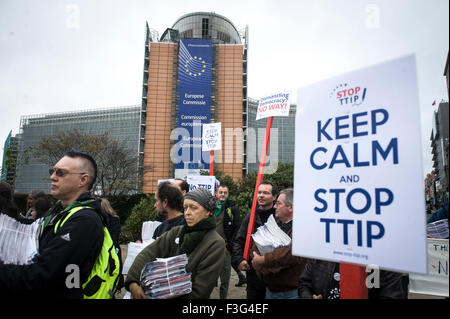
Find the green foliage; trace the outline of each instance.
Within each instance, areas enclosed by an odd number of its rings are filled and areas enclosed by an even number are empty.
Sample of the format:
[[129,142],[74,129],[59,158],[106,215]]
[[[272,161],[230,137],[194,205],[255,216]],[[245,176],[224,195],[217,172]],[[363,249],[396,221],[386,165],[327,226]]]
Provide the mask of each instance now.
[[111,205],[117,213],[119,215],[121,224],[124,225],[126,221],[131,214],[133,207],[139,204],[142,199],[146,197],[146,195],[141,193],[137,193],[139,194],[127,195],[117,196],[113,196],[106,198],[110,201]]
[[124,233],[128,234],[132,238],[126,238],[132,241],[139,240],[141,236],[142,226],[143,222],[150,221],[154,221],[157,215],[156,211],[154,208],[155,200],[153,194],[146,194],[137,205],[134,206],[132,210],[130,215],[126,221],[124,226],[122,229]]
[[[239,208],[242,218],[251,211],[255,187],[257,176],[256,172],[251,173],[242,179],[240,183],[235,183],[230,176],[224,176],[222,171],[215,170],[215,177],[219,180],[222,185],[224,184],[228,186],[230,191],[230,196]],[[156,212],[154,208],[155,199],[153,194],[143,195],[143,197],[140,202],[134,206],[123,228],[123,234],[128,234],[128,236],[122,236],[122,240],[135,241],[141,237],[142,223],[156,218]],[[263,179],[268,180],[276,184],[280,190],[286,188],[293,187],[293,163],[279,164],[276,173],[265,175]],[[201,175],[209,175],[209,171],[201,171]]]

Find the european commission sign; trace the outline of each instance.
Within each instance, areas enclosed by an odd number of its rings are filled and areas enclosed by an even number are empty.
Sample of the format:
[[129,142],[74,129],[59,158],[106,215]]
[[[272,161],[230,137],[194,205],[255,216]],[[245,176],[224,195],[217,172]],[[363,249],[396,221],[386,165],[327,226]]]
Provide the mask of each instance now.
[[211,70],[212,66],[212,41],[199,39],[181,39],[179,46],[178,73],[177,114],[176,146],[175,150],[176,154],[172,157],[175,162],[175,169],[209,169],[209,152],[202,153],[202,125],[210,122],[211,114],[211,82],[212,74]]

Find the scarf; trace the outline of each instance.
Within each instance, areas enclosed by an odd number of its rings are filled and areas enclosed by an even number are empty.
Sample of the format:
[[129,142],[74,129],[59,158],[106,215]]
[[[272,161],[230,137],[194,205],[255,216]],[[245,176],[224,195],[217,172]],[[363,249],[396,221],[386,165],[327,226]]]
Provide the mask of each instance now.
[[212,215],[200,221],[196,224],[190,228],[185,222],[180,239],[180,246],[181,254],[185,253],[188,255],[195,249],[202,240],[206,233],[210,230],[216,228],[216,217]]
[[228,200],[225,200],[225,201],[221,203],[217,201],[216,204],[216,209],[214,211],[216,218],[219,215],[222,209],[222,208],[226,202]]

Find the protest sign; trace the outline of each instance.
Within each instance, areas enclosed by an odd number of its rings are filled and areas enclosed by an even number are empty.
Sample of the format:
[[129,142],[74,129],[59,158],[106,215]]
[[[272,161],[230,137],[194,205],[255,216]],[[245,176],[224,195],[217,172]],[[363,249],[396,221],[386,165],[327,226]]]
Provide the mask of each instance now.
[[276,116],[289,116],[290,103],[290,99],[291,95],[289,92],[279,92],[262,98],[260,99],[257,111],[256,120],[258,120],[269,117]]
[[221,137],[221,122],[217,123],[203,124],[202,137],[202,151],[208,151],[219,150],[222,148],[221,145],[222,138]]
[[426,273],[426,242],[419,110],[417,81],[414,56],[407,57],[352,72],[299,89],[296,119],[294,189],[293,254],[307,257],[361,265],[375,264],[384,269]]
[[188,182],[190,191],[193,190],[198,187],[202,187],[207,189],[211,192],[214,197],[215,193],[215,188],[216,180],[215,176],[211,176],[193,175],[188,175],[186,181]]
[[409,279],[410,283],[409,288],[409,292],[442,296],[449,296],[449,239],[440,239],[428,238],[427,242],[428,244],[428,274],[424,275],[412,273],[409,274]]

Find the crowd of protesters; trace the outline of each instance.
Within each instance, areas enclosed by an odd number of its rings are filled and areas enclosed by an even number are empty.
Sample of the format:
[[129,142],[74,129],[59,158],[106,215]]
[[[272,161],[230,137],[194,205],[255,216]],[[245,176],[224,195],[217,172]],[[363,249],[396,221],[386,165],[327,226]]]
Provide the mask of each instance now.
[[[184,298],[209,298],[213,288],[220,284],[220,298],[227,299],[232,267],[240,279],[236,286],[246,285],[247,299],[336,299],[340,297],[339,263],[310,259],[292,255],[292,245],[280,247],[263,255],[253,242],[248,258],[243,258],[251,214],[241,217],[240,210],[230,197],[228,185],[217,186],[215,198],[207,189],[199,188],[190,191],[186,181],[179,179],[159,184],[156,191],[154,208],[161,223],[154,233],[154,242],[144,248],[134,261],[125,279],[121,274],[122,266],[119,242],[120,222],[117,214],[106,199],[96,198],[91,192],[97,173],[96,162],[91,156],[71,149],[50,169],[51,189],[50,196],[36,189],[28,195],[26,212],[21,214],[14,203],[11,187],[6,183],[0,182],[0,212],[25,224],[40,222],[37,235],[38,251],[29,265],[18,265],[4,264],[0,259],[0,296],[8,298],[20,296],[66,298],[86,298],[90,296],[101,298],[111,298],[122,287],[131,292],[131,298],[147,298],[139,282],[139,276],[144,265],[158,258],[172,257],[184,253],[188,256],[187,272],[191,273],[192,291]],[[269,181],[262,181],[257,190],[257,205],[253,232],[266,223],[272,214],[281,230],[292,238],[293,209],[293,188],[278,190],[277,185]],[[379,287],[369,289],[369,298],[404,298],[405,292],[401,273],[381,270]],[[108,239],[113,243],[114,252],[109,251],[109,266],[113,277],[96,279],[95,271]],[[67,286],[67,265],[78,265],[80,285]],[[439,214],[448,218],[448,203]],[[120,266],[110,262],[118,258]],[[104,288],[110,281],[112,286]]]

